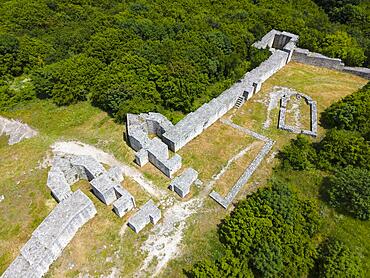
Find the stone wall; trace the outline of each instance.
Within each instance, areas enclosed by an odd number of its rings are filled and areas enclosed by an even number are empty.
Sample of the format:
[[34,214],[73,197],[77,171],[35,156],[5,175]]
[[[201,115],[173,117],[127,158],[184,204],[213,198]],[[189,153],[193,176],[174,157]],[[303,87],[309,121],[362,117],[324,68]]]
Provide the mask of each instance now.
[[293,54],[292,60],[298,62],[311,65],[328,68],[331,69],[339,70],[343,70],[344,66],[344,64],[341,59],[331,58],[328,57],[318,53],[312,52],[306,49],[296,48]]
[[197,180],[198,176],[198,172],[195,170],[191,168],[187,168],[182,174],[172,180],[169,186],[169,189],[176,192],[181,198],[183,198],[190,192],[190,188],[193,183]]
[[[181,156],[177,154],[170,157],[168,147],[163,141],[157,137],[161,137],[166,131],[173,127],[169,120],[159,113],[143,113],[138,115],[128,114],[126,121],[126,138],[131,147],[136,151],[135,158],[135,162],[141,167],[150,162],[168,177],[172,178],[175,172],[181,168],[182,162]],[[152,139],[148,137],[150,134],[158,136]]]
[[160,220],[161,216],[161,212],[159,208],[154,204],[153,200],[150,199],[147,203],[143,205],[137,213],[129,218],[128,222],[128,226],[133,229],[136,233],[140,232],[143,228],[151,222],[151,223],[155,224]]
[[203,105],[195,111],[189,114],[163,134],[162,139],[168,146],[171,150],[176,152],[201,133],[235,106],[236,103],[241,96],[247,99],[249,99],[260,90],[262,83],[286,65],[292,56],[296,43],[298,40],[298,36],[290,33],[273,30],[267,34],[258,42],[254,44],[255,47],[260,48],[270,47],[274,44],[279,49],[270,49],[272,53],[270,57],[256,68],[245,74],[243,78],[210,102]]
[[361,77],[370,80],[370,70],[369,68],[359,67],[344,67],[343,70],[345,72],[347,72]]
[[293,95],[290,90],[291,89],[287,89],[289,90],[286,95],[283,96],[280,101],[280,107],[278,124],[278,128],[284,130],[295,133],[301,133],[307,135],[309,135],[315,137],[317,136],[317,105],[316,101],[313,101],[312,98],[307,95],[298,92],[294,94],[295,96],[302,97],[310,107],[310,130],[305,130],[292,126],[286,124],[286,116],[287,104],[290,99]]
[[37,135],[39,133],[38,132],[34,130],[26,124],[24,124],[17,120],[9,119],[0,116],[0,137],[4,134],[9,137],[8,142],[9,146],[20,142],[25,139],[31,138]]
[[78,230],[97,213],[95,207],[92,202],[82,191],[78,190],[68,198],[58,204],[36,229],[26,244],[21,248],[19,256],[15,259],[1,277],[6,278],[41,277],[48,271],[50,266],[61,254],[63,250],[72,239]]
[[363,78],[370,79],[370,69],[362,67],[346,67],[342,60],[337,58],[331,58],[321,54],[313,52],[311,52],[307,49],[296,48],[293,54],[292,60],[301,63],[321,67],[347,72],[361,77]]

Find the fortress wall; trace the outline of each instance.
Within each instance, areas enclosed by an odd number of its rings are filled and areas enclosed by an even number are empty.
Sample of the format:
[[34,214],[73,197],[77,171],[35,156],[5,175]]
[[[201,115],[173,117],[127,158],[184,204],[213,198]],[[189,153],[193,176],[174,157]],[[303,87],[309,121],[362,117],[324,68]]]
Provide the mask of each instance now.
[[78,230],[87,222],[94,217],[96,213],[96,209],[92,202],[82,191],[78,190],[68,198],[59,203],[36,229],[29,240],[20,250],[20,254],[12,263],[3,274],[1,278],[41,277],[47,272],[50,266],[61,254],[63,250],[72,239]]
[[312,52],[306,49],[296,48],[293,54],[292,60],[298,62],[315,66],[323,67],[342,71],[344,67],[344,64],[341,59],[331,58],[328,57],[318,53]]

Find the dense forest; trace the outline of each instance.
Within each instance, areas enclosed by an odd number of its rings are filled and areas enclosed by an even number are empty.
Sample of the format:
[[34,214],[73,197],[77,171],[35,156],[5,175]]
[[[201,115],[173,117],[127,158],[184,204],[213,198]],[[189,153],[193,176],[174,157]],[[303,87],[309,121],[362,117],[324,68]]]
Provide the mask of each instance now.
[[368,118],[370,114],[370,81],[365,87],[328,107],[321,115],[321,123],[327,130],[325,137],[318,143],[311,142],[306,136],[300,135],[284,148],[279,154],[280,164],[274,173],[268,187],[261,189],[256,193],[239,203],[231,214],[223,220],[218,229],[218,237],[223,246],[225,255],[215,260],[199,262],[186,274],[190,277],[365,277],[359,254],[350,249],[344,242],[322,232],[322,212],[315,199],[298,196],[284,177],[290,171],[302,171],[314,168],[324,174],[320,187],[322,201],[339,213],[368,222],[370,218],[370,122]]
[[0,2],[0,109],[10,109],[18,103],[38,98],[50,98],[58,105],[66,105],[86,100],[108,112],[120,122],[127,112],[159,111],[175,121],[217,95],[243,75],[247,71],[256,66],[267,57],[268,53],[251,48],[251,44],[273,28],[300,34],[300,46],[334,57],[340,57],[349,65],[369,65],[370,33],[370,1],[352,0],[339,1],[331,0],[285,0],[175,1],[157,1],[77,0],[73,1],[55,0],[10,0]]

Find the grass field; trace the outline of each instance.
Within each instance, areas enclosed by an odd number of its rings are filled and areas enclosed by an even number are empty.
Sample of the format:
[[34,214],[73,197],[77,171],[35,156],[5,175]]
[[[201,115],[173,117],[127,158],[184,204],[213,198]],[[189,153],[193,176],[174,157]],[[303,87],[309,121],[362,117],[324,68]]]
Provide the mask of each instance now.
[[[237,199],[245,198],[249,187],[256,184],[265,185],[274,172],[273,168],[279,163],[273,155],[297,135],[276,129],[279,109],[272,110],[270,115],[272,122],[267,130],[262,127],[266,117],[269,93],[274,86],[288,87],[311,96],[318,103],[318,114],[332,103],[349,94],[366,84],[366,80],[355,76],[326,69],[295,63],[291,63],[265,82],[260,92],[247,102],[239,110],[229,112],[227,117],[234,114],[232,122],[258,132],[276,141],[270,153],[238,195]],[[190,269],[195,262],[204,259],[214,259],[219,257],[223,251],[217,237],[217,226],[220,222],[232,209],[224,210],[212,200],[207,200],[203,209],[191,218],[184,242],[182,255],[171,262],[160,277],[174,277],[185,276],[182,269]],[[363,222],[338,214],[323,203],[319,197],[319,188],[323,173],[318,172],[310,173],[284,173],[279,174],[288,180],[294,190],[306,197],[313,197],[320,203],[321,213],[323,213],[323,233],[337,236],[345,241],[355,250],[362,254],[367,272],[370,273],[370,248],[368,240],[368,233],[370,222]],[[324,135],[324,129],[319,126],[317,141]],[[226,181],[230,175],[230,182],[235,180],[231,171],[225,175]],[[302,114],[306,114],[310,109],[302,108]],[[307,119],[304,119],[303,127],[308,126]],[[222,187],[226,190],[226,183],[221,181]]]
[[[33,102],[6,113],[0,113],[5,117],[21,119],[39,131],[39,136],[12,146],[7,146],[5,137],[0,137],[0,194],[6,197],[0,204],[0,274],[4,271],[9,264],[18,254],[20,248],[28,239],[32,232],[56,204],[46,186],[47,170],[40,166],[50,152],[49,146],[57,140],[78,140],[95,146],[114,155],[118,159],[133,166],[134,153],[122,140],[123,126],[114,122],[108,115],[86,103],[81,103],[67,107],[57,107],[47,100]],[[132,277],[145,255],[140,252],[140,246],[150,233],[150,225],[137,235],[125,228],[124,219],[120,219],[107,207],[92,196],[87,183],[81,182],[74,186],[80,188],[94,201],[98,211],[97,216],[82,228],[50,270],[47,277],[76,277],[81,272],[96,276],[109,274],[117,269],[125,277]],[[333,102],[353,92],[366,83],[363,79],[347,74],[294,63],[291,63],[267,81],[260,92],[238,110],[229,112],[227,116],[235,114],[233,119],[235,123],[258,132],[277,141],[272,151],[261,164],[248,183],[241,191],[237,199],[244,198],[249,187],[256,184],[264,185],[271,175],[277,162],[273,155],[297,135],[276,129],[278,109],[271,110],[272,123],[267,130],[262,127],[266,117],[266,105],[270,90],[275,86],[286,86],[308,95],[318,102],[319,113]],[[163,277],[184,277],[184,271],[197,261],[206,258],[216,258],[222,254],[222,249],[217,237],[217,226],[232,208],[225,210],[208,197],[203,207],[187,221],[188,227],[182,242],[182,252],[178,257],[171,261],[161,275]],[[257,142],[251,137],[239,133],[227,126],[217,122],[179,152],[183,159],[184,167],[193,167],[200,172],[200,178],[205,182],[210,180],[227,162],[230,158],[246,147]],[[361,253],[366,264],[366,269],[370,273],[370,246],[368,240],[369,222],[357,221],[336,213],[319,200],[319,187],[323,174],[319,172],[305,173],[295,173],[281,173],[300,194],[318,199],[324,220],[323,231],[327,234],[333,234],[344,240],[354,249]],[[245,168],[259,146],[239,160],[235,162],[214,187],[222,193],[227,191]],[[170,181],[150,164],[141,169],[145,176],[164,189]],[[138,205],[144,203],[149,197],[130,179],[126,179],[124,184],[136,198]],[[319,139],[325,131],[319,126]],[[194,189],[191,196],[199,193]]]

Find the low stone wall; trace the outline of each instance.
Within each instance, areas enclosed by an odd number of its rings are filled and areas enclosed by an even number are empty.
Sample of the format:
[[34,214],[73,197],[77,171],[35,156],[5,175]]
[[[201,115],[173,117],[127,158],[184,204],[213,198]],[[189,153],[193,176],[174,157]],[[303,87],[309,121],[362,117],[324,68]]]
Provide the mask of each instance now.
[[268,153],[276,142],[262,135],[240,126],[235,124],[229,120],[223,120],[222,122],[244,133],[245,133],[265,142],[264,146],[254,159],[248,166],[245,171],[225,197],[221,196],[218,192],[212,191],[209,196],[226,209],[227,209],[241,189],[248,181]]
[[309,51],[308,49],[296,48],[293,53],[292,60],[300,63],[307,64],[320,67],[323,67],[336,70],[350,73],[359,76],[363,78],[370,79],[370,69],[362,67],[346,67],[342,60],[337,58],[331,58],[321,54]]
[[298,62],[315,66],[323,67],[331,69],[339,70],[343,70],[344,66],[344,64],[341,59],[331,58],[328,57],[318,53],[312,52],[306,49],[296,48],[293,53],[292,60]]
[[361,77],[370,80],[370,70],[369,68],[357,67],[344,67],[343,70],[345,72],[347,72]]
[[41,277],[48,271],[50,266],[61,254],[63,250],[72,239],[78,230],[86,223],[95,216],[97,212],[95,207],[92,202],[82,191],[78,190],[65,200],[59,203],[36,229],[27,243],[21,248],[20,255],[15,259],[1,277],[6,278]]
[[268,140],[265,144],[262,149],[247,168],[246,169],[245,171],[225,197],[222,197],[220,194],[215,191],[210,192],[210,197],[213,199],[223,207],[226,209],[232,202],[243,186],[245,185],[256,170],[267,154],[271,149],[275,142],[272,140]]
[[280,99],[280,107],[278,124],[278,128],[284,130],[295,133],[309,135],[315,137],[317,136],[317,106],[316,101],[313,101],[312,98],[304,94],[296,92],[294,95],[304,98],[306,102],[310,107],[310,130],[303,130],[296,127],[292,126],[286,124],[286,110],[287,104],[290,99],[292,95],[290,91]]

